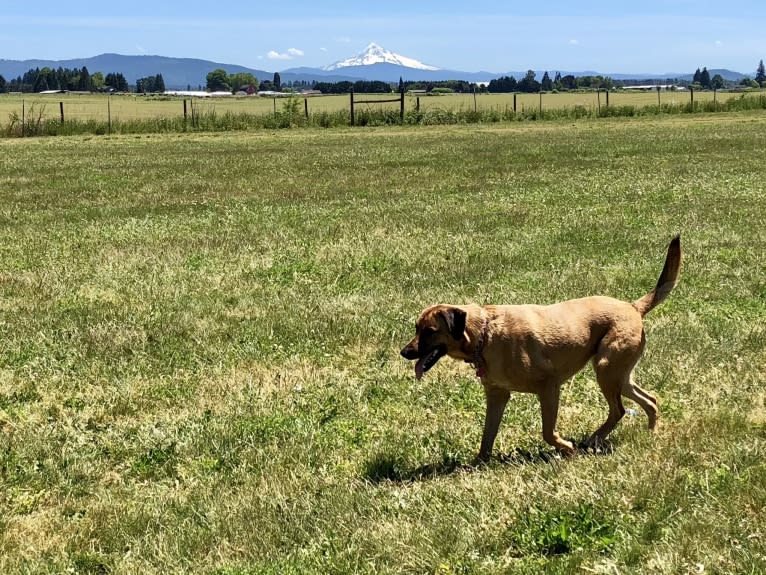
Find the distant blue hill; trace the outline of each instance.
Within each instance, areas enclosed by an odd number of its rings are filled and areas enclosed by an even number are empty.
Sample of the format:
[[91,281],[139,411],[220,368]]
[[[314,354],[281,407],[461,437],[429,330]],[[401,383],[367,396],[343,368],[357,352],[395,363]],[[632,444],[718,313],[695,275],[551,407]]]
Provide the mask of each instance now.
[[[13,79],[35,68],[87,68],[90,73],[101,72],[105,75],[109,73],[122,73],[130,84],[135,84],[137,79],[161,74],[168,89],[184,89],[188,86],[194,88],[205,85],[207,74],[218,67],[230,73],[249,72],[260,80],[273,80],[274,73],[242,66],[197,59],[142,55],[101,54],[95,57],[55,61],[51,60],[0,60],[0,73],[6,80]],[[279,72],[282,82],[306,81],[337,82],[341,81],[374,80],[395,83],[401,78],[405,81],[428,81],[461,80],[472,82],[485,82],[503,76],[514,76],[517,80],[525,77],[526,71],[513,71],[500,73],[486,72],[468,72],[452,70],[422,70],[389,63],[378,63],[364,66],[351,66],[329,71],[316,68],[292,68]],[[693,74],[664,73],[660,74],[603,73],[592,71],[582,71],[578,72],[560,71],[561,75],[590,76],[608,76],[615,80],[637,79],[656,80],[675,78],[691,81]],[[725,69],[709,70],[711,77],[718,73],[727,81],[739,81],[746,75]],[[544,71],[535,71],[539,81]],[[551,69],[548,74],[553,78],[557,70]]]
[[184,89],[188,86],[195,88],[200,85],[205,86],[207,74],[215,69],[220,68],[230,73],[249,72],[260,80],[273,79],[273,73],[237,65],[219,63],[205,60],[144,55],[131,56],[107,53],[88,58],[55,61],[51,60],[0,60],[0,74],[8,80],[22,75],[31,69],[44,67],[55,68],[59,67],[72,69],[86,67],[89,73],[101,72],[105,75],[109,73],[122,73],[130,84],[135,84],[137,79],[161,74],[167,89]]
[[363,66],[349,66],[329,71],[320,69],[304,68],[289,69],[279,73],[284,81],[287,74],[295,73],[299,75],[311,74],[328,77],[341,75],[354,80],[382,81],[392,83],[398,82],[400,78],[404,81],[431,81],[462,80],[470,82],[486,82],[503,74],[488,72],[469,72],[450,70],[424,70],[388,63],[377,63]]

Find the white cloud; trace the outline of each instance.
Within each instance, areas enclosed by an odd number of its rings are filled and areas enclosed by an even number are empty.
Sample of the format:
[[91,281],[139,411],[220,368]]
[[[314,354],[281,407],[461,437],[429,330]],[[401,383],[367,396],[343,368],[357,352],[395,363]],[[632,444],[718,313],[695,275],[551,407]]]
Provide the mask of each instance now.
[[344,37],[339,37],[335,38],[336,43],[347,44],[352,42],[351,38],[346,36],[342,36]]
[[576,46],[580,44],[579,40],[575,39],[570,39],[568,43],[570,44],[568,45]]
[[715,45],[719,47],[723,45],[723,42],[719,40],[716,40],[715,43]]
[[328,52],[328,49],[324,47],[320,47],[319,50],[322,52]]
[[267,54],[267,58],[274,60],[291,60],[295,57],[299,57],[304,55],[304,52],[302,50],[294,48],[289,48],[287,51],[282,53],[274,50],[269,51]]

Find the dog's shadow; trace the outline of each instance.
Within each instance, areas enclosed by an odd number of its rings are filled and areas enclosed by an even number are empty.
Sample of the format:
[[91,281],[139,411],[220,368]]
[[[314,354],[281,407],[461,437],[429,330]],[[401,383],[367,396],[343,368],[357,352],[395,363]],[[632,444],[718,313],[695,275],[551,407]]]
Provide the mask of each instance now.
[[405,483],[436,478],[449,475],[456,472],[470,469],[469,465],[455,458],[445,457],[439,462],[422,465],[414,468],[406,465],[402,458],[393,454],[377,454],[366,463],[363,475],[364,479],[373,483],[381,483],[388,482]]
[[615,444],[608,440],[597,449],[587,448],[584,437],[581,441],[574,441],[578,449],[574,456],[564,456],[546,447],[531,450],[529,449],[517,448],[509,452],[493,457],[490,462],[465,461],[447,455],[439,462],[426,464],[415,467],[407,466],[401,457],[393,454],[377,454],[367,462],[362,477],[372,483],[382,483],[386,482],[405,483],[434,479],[457,473],[469,473],[479,471],[488,465],[497,464],[514,466],[547,464],[564,461],[580,456],[611,455],[615,449]]

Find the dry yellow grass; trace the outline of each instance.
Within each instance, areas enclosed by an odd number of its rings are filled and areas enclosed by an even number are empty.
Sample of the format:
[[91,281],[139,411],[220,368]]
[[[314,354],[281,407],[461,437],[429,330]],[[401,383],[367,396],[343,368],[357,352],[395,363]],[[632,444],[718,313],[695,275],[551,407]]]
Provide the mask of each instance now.
[[[65,120],[94,120],[105,121],[111,116],[112,121],[126,121],[151,118],[183,118],[183,98],[136,95],[117,95],[61,94],[51,95],[29,94],[0,94],[0,128],[7,124],[10,114],[22,115],[22,100],[28,118],[35,118],[42,113],[44,118],[59,119],[61,102],[64,106]],[[513,109],[513,94],[480,94],[475,98],[467,93],[435,96],[405,96],[405,108],[410,111],[416,107],[418,99],[422,110],[437,108],[448,110],[488,110],[500,110]],[[194,111],[201,114],[228,112],[254,114],[267,114],[282,110],[283,99],[265,97],[227,97],[223,98],[186,98],[188,116]],[[580,92],[574,93],[542,94],[542,110],[581,106],[595,109],[606,104],[605,93]],[[658,101],[656,92],[614,91],[610,93],[610,106],[654,106]],[[349,95],[309,96],[308,105],[310,113],[349,110]],[[540,108],[540,96],[536,94],[517,94],[517,111]],[[689,91],[662,92],[660,96],[662,103],[683,105],[690,101]],[[694,96],[696,102],[713,101],[713,92],[696,92]],[[719,92],[715,97],[721,102],[740,94],[731,92]],[[379,109],[379,105],[359,104],[358,109]],[[364,99],[383,99],[387,97],[372,94]],[[384,104],[389,108],[397,108],[399,104]],[[295,96],[301,100],[301,111],[303,111],[303,97]]]

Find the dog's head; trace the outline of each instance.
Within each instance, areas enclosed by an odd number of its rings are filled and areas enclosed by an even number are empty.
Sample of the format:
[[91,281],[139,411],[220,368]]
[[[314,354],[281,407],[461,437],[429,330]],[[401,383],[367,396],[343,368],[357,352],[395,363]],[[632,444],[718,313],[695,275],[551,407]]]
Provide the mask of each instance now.
[[465,339],[466,317],[466,312],[460,308],[444,305],[437,305],[425,309],[420,315],[416,323],[416,335],[400,352],[405,359],[416,360],[415,371],[416,378],[419,379],[445,355],[459,351],[461,342]]

